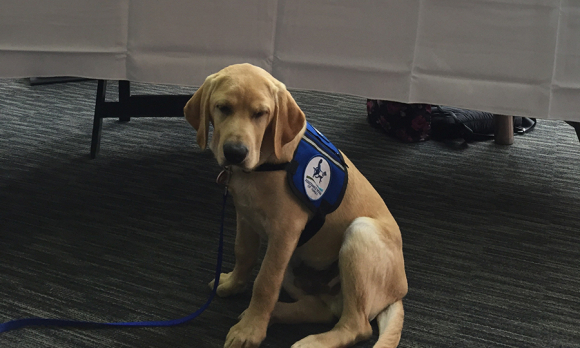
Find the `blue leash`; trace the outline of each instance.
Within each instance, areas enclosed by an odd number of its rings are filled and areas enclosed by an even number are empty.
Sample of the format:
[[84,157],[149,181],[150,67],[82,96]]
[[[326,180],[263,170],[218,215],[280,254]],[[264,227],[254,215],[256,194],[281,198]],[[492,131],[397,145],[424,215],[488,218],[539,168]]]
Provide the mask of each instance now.
[[0,324],[0,333],[9,331],[29,326],[44,326],[67,327],[160,327],[169,327],[179,325],[187,322],[197,317],[207,309],[215,296],[218,285],[221,272],[223,249],[223,240],[225,213],[228,192],[227,184],[223,196],[223,204],[219,239],[218,254],[215,275],[215,282],[211,293],[207,301],[195,312],[187,316],[178,319],[163,321],[122,322],[115,322],[109,323],[80,321],[56,319],[34,318],[19,319]]

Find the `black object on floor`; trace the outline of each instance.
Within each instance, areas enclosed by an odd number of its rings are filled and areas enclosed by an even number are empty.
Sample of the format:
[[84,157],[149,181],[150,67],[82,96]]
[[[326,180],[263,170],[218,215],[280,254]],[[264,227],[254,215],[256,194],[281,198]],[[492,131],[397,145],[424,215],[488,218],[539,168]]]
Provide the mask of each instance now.
[[77,82],[87,80],[89,79],[78,77],[32,77],[28,79],[31,86],[43,85],[59,83]]
[[[445,106],[433,106],[431,120],[431,137],[436,140],[445,140],[462,139],[467,142],[489,140],[495,139],[495,115],[491,113]],[[524,134],[533,130],[537,123],[536,118],[520,117],[513,117],[514,121],[514,127],[513,132],[516,134]]]
[[579,140],[580,142],[580,122],[573,122],[567,121],[568,124],[572,126],[575,130],[577,134]]

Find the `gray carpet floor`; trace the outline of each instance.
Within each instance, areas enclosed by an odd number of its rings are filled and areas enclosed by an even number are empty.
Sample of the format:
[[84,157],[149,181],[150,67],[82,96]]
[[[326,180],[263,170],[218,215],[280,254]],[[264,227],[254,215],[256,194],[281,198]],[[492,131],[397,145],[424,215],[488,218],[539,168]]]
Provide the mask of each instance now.
[[[207,299],[216,259],[221,189],[214,182],[219,169],[209,152],[201,152],[195,143],[195,132],[182,118],[134,119],[125,124],[111,119],[104,120],[101,152],[95,161],[88,158],[96,85],[94,81],[30,87],[25,80],[0,80],[0,322],[32,316],[101,321],[173,319],[192,313]],[[367,125],[364,98],[314,92],[292,92],[311,122],[348,155],[382,195],[401,227],[410,289],[405,301],[406,319],[400,347],[580,347],[580,144],[572,128],[563,122],[539,120],[536,131],[517,137],[514,146],[499,146],[491,142],[480,142],[461,148],[438,142],[402,144]],[[146,329],[74,329],[28,328],[0,334],[0,347],[222,347],[226,333],[249,303],[250,291],[232,298],[217,299],[201,317],[181,327]],[[262,347],[288,347],[303,336],[330,329],[328,325],[272,326]],[[233,266],[234,209],[230,201],[226,221],[225,270]],[[134,93],[192,93],[194,89],[163,86],[135,85]],[[374,338],[355,347],[371,347],[377,337],[376,328]]]

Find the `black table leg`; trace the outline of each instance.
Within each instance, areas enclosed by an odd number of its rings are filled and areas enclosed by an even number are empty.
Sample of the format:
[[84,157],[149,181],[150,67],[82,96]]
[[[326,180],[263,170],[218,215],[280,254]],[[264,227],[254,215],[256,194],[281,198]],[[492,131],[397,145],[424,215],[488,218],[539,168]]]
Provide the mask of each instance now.
[[183,117],[183,108],[191,97],[191,95],[130,95],[130,81],[119,81],[119,101],[106,101],[106,92],[107,80],[98,80],[97,92],[90,155],[92,159],[96,158],[99,152],[103,118],[118,118],[120,122],[127,122],[133,117]]
[[[125,80],[125,81],[120,80],[119,83],[119,102],[122,110],[127,111],[129,109],[128,105],[130,97],[130,82]],[[119,117],[119,121],[122,122],[128,122],[130,121],[130,117],[128,113],[129,112],[123,112]]]
[[101,133],[102,129],[103,112],[103,108],[105,104],[106,90],[107,80],[99,80],[98,83],[96,100],[94,118],[92,135],[90,155],[92,159],[96,158],[100,148]]

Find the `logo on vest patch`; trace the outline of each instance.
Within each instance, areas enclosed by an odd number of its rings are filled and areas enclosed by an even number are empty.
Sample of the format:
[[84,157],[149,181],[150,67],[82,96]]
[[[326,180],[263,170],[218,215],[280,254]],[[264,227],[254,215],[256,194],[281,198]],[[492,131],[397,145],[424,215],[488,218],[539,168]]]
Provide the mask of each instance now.
[[331,170],[328,161],[324,158],[320,156],[316,156],[311,159],[305,169],[304,176],[304,186],[307,196],[314,201],[320,199],[325,192],[330,182]]

